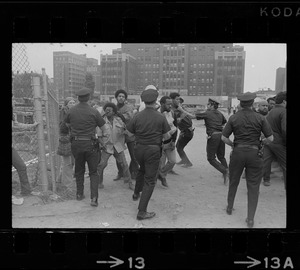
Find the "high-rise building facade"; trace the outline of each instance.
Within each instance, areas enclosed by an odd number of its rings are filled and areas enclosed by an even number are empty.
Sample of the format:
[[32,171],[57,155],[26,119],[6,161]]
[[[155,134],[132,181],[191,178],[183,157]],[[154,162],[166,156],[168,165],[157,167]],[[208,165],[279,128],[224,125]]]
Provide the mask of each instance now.
[[75,91],[79,89],[84,86],[86,71],[87,60],[85,54],[81,55],[76,54],[66,51],[58,51],[53,53],[53,64],[54,86],[58,94],[59,102],[67,97],[71,96],[75,97]]
[[101,69],[101,94],[110,95],[114,94],[118,89],[123,89],[129,93],[127,94],[133,94],[135,93],[137,78],[137,70],[136,59],[132,56],[128,54],[120,52],[122,50],[114,50],[112,55],[100,55]]
[[276,69],[276,73],[275,90],[276,94],[282,91],[286,91],[286,68],[280,67]]
[[244,85],[245,58],[246,54],[242,46],[235,46],[231,47],[227,47],[222,51],[216,51],[214,57],[215,62],[214,67],[215,72],[214,73],[214,90],[213,94],[217,96],[228,96],[235,97],[239,94],[243,93]]
[[137,76],[136,87],[134,90],[136,94],[140,94],[144,90],[146,86],[150,84],[158,86],[159,85],[160,65],[160,44],[148,43],[134,43],[132,44],[122,43],[121,50],[124,53],[126,53],[132,56],[136,59],[137,71]]
[[215,53],[218,52],[223,51],[232,47],[232,44],[187,44],[188,54],[188,65],[187,72],[188,76],[187,79],[188,95],[213,95],[215,84]]
[[[138,94],[149,84],[157,85],[161,89],[188,93],[188,95],[214,95],[218,90],[216,80],[226,74],[225,69],[216,68],[217,61],[216,62],[216,52],[233,52],[237,53],[241,48],[234,48],[232,43],[204,44],[182,44],[178,43],[170,44],[158,44],[146,43],[134,44],[122,43],[122,52],[127,53],[133,56],[137,59],[137,66],[138,74],[136,94]],[[217,56],[217,60],[221,55],[227,60],[225,53]],[[244,76],[244,65],[242,65],[242,76]],[[236,80],[238,90],[240,78]],[[223,91],[218,91],[222,94],[226,93]],[[235,76],[240,76],[238,71]],[[231,68],[229,68],[231,73]],[[242,85],[243,87],[243,78]]]
[[102,66],[98,65],[98,60],[93,58],[87,58],[86,72],[91,74],[95,83],[94,94],[95,97],[99,97],[101,89],[101,67]]

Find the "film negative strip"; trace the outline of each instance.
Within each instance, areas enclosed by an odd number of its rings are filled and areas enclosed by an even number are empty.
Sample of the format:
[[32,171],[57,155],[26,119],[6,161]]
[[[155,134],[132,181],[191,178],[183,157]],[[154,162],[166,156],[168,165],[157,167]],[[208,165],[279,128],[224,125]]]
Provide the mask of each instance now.
[[[17,224],[14,228],[12,221],[14,213],[11,207],[11,195],[6,191],[11,189],[10,183],[5,184],[6,190],[0,198],[1,210],[5,209],[5,216],[1,218],[0,243],[0,268],[35,268],[58,269],[62,268],[93,269],[235,269],[300,269],[299,203],[297,173],[297,165],[290,165],[286,190],[286,227],[278,228],[226,228],[219,224],[214,228],[202,226],[171,228],[166,225],[160,226],[159,215],[153,228],[141,225],[147,221],[134,226],[136,216],[132,216],[131,228],[110,228],[108,223],[99,223],[99,228],[94,226],[90,228],[88,218],[84,228],[73,226],[67,229],[64,225],[50,228],[46,218],[38,229]],[[28,3],[8,3],[0,5],[2,11],[0,21],[2,33],[1,47],[3,52],[12,52],[12,43],[176,43],[284,43],[287,47],[287,87],[293,96],[298,86],[300,55],[300,4],[296,2],[256,3],[174,3],[170,2],[136,3],[93,3]],[[214,207],[210,207],[209,211],[197,213],[199,220],[205,220],[207,215],[213,215]],[[288,136],[292,147],[298,147],[297,138],[291,138],[296,132],[291,128]],[[7,89],[11,88],[11,76],[6,72],[5,83]],[[11,55],[4,53],[5,64],[10,68],[11,62]],[[50,209],[47,215],[58,219],[63,215],[57,216]],[[160,209],[161,218],[169,209]],[[74,214],[72,224],[79,220]],[[226,204],[227,190],[222,201]],[[293,116],[289,122],[293,128]],[[291,110],[290,115],[298,115]],[[111,207],[105,201],[106,208]],[[289,160],[293,160],[292,152]],[[277,211],[271,207],[269,211]],[[10,171],[11,165],[6,164]]]

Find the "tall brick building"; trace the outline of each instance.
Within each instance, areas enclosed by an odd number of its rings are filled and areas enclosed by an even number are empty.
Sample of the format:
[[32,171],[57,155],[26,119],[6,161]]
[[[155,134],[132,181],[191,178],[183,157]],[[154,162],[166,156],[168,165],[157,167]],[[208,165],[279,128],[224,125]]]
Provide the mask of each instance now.
[[[222,94],[229,93],[231,96],[234,91],[238,92],[243,91],[244,63],[242,65],[242,74],[239,74],[241,70],[239,64],[245,60],[245,56],[240,50],[244,51],[242,46],[238,48],[232,44],[224,44],[220,43],[216,44],[186,44],[174,43],[175,44],[134,43],[136,44],[122,43],[122,52],[129,54],[136,58],[137,64],[137,84],[136,93],[138,94],[149,84],[157,85],[161,89],[181,91],[193,95],[214,95],[218,93]],[[235,88],[231,88],[227,87],[225,91],[218,86],[222,75],[226,77],[225,81],[235,80],[236,84]],[[231,60],[229,68],[227,58],[231,52],[236,56],[237,68],[238,72],[234,75],[230,75],[230,80],[228,73],[232,73],[232,65]],[[216,66],[223,58],[224,66]],[[239,52],[242,56],[242,61],[240,61],[240,57]],[[217,54],[222,51],[224,54]]]

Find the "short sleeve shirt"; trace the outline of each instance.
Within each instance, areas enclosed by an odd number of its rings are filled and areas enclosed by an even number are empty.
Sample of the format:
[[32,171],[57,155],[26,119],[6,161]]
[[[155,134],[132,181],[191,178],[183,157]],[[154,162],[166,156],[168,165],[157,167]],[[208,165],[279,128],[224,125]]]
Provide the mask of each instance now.
[[261,134],[261,131],[266,138],[272,135],[272,131],[265,117],[259,114],[248,108],[243,108],[245,109],[240,110],[230,117],[226,125],[223,130],[222,135],[227,138],[233,133],[234,135],[234,144],[243,144],[254,145],[258,146]]
[[85,103],[79,103],[70,109],[67,114],[65,118],[65,122],[70,124],[71,132],[71,136],[94,137],[96,132],[96,127],[102,127],[105,123],[104,119],[102,117],[97,109],[91,107],[89,104]]
[[204,119],[205,123],[206,129],[207,134],[210,135],[214,132],[222,131],[223,129],[223,125],[226,124],[227,121],[223,114],[218,110],[208,110],[202,113],[198,113],[196,114],[196,118],[199,120]]
[[145,109],[135,115],[132,120],[128,123],[127,128],[130,132],[134,134],[136,139],[136,143],[148,145],[161,145],[163,136],[162,135],[170,131],[170,127],[164,115],[159,112],[155,109],[146,107]]

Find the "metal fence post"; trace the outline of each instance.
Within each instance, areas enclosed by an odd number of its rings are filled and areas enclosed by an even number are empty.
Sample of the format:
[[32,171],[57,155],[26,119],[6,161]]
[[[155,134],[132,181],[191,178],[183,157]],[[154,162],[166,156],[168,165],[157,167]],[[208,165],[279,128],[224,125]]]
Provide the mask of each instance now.
[[45,149],[44,130],[43,123],[42,104],[41,99],[40,78],[38,77],[32,77],[32,83],[34,94],[34,104],[35,110],[36,120],[39,124],[37,127],[38,146],[39,150],[39,157],[38,155],[40,174],[41,172],[42,187],[44,192],[48,191],[48,186],[47,169],[46,158]]
[[48,139],[49,156],[51,172],[52,188],[53,193],[57,192],[56,191],[56,181],[54,164],[53,157],[53,151],[54,151],[50,136],[50,117],[49,110],[48,95],[47,82],[46,77],[45,68],[42,68],[42,72],[44,89],[45,111],[46,109],[46,120]]

